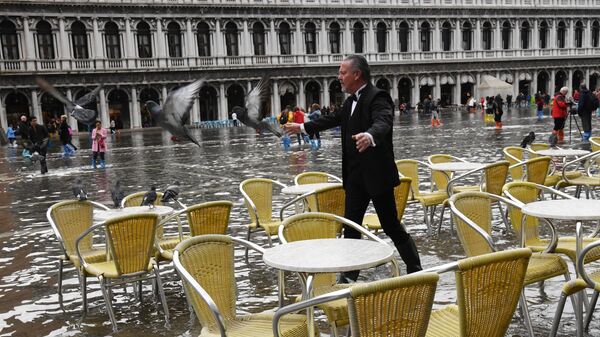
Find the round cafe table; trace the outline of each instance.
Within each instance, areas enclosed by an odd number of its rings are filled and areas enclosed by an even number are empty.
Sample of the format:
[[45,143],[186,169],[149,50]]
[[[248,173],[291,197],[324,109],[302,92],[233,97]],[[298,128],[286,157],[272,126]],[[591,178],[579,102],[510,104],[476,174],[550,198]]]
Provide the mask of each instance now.
[[159,215],[160,218],[173,212],[173,207],[159,205],[152,208],[147,207],[149,206],[137,206],[106,210],[94,211],[94,220],[101,221],[105,221],[110,219],[116,217],[133,214],[148,213],[154,213]]
[[[364,269],[377,266],[394,260],[394,251],[392,247],[386,244],[374,241],[355,239],[315,239],[291,242],[266,249],[263,255],[263,260],[265,264],[274,268],[285,271],[297,272],[303,285],[302,299],[310,298],[312,291],[312,278],[319,273],[333,273]],[[308,323],[308,336],[314,336],[314,312],[312,308],[307,308]]]
[[[582,240],[580,227],[582,226],[582,221],[589,221],[600,220],[600,200],[584,199],[565,199],[561,200],[546,200],[529,203],[523,206],[522,211],[524,215],[523,222],[525,221],[525,216],[532,216],[542,218],[560,220],[571,220],[577,222],[576,238],[576,256],[579,256],[582,246]],[[583,291],[577,295],[577,310],[583,311]],[[577,335],[582,337],[583,331],[583,322],[577,322]],[[576,273],[579,278],[579,267],[576,263]]]
[[482,163],[464,162],[447,162],[441,163],[430,164],[430,168],[435,171],[458,172],[470,171],[473,170],[482,168],[487,165]]
[[543,156],[558,157],[573,157],[585,155],[589,153],[590,153],[590,151],[579,149],[554,149],[553,148],[549,149],[536,151],[536,153]]
[[285,194],[296,195],[301,195],[320,189],[333,186],[341,186],[341,183],[315,183],[311,184],[305,184],[288,186],[282,189],[281,193]]

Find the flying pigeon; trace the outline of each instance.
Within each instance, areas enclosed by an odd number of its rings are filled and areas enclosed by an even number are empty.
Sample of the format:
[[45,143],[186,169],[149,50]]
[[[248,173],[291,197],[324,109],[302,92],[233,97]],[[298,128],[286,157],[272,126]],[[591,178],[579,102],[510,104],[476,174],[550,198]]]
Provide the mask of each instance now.
[[236,113],[237,117],[242,123],[259,131],[265,129],[267,129],[278,137],[283,135],[264,119],[270,113],[270,106],[269,102],[270,98],[269,91],[269,87],[270,79],[265,76],[260,81],[256,87],[246,96],[245,108],[236,106],[232,109],[232,113]]
[[72,191],[75,198],[81,201],[87,200],[87,193],[83,184],[81,178],[78,178],[75,183],[72,187]]
[[147,192],[144,196],[140,206],[149,206],[149,208],[154,208],[154,202],[155,202],[157,198],[156,187],[152,186],[150,191]]
[[177,201],[178,196],[179,192],[179,182],[175,182],[174,184],[168,186],[163,194],[162,199],[161,197],[161,202],[167,202],[173,200],[173,201]]
[[124,197],[124,193],[121,187],[121,181],[117,180],[112,190],[111,191],[111,195],[113,202],[115,208],[119,208]]
[[190,84],[172,91],[167,97],[162,107],[154,101],[148,101],[144,104],[158,125],[170,132],[173,136],[189,140],[199,146],[198,141],[190,133],[186,126],[190,119],[190,111],[198,95],[198,93],[205,81],[201,79]]
[[87,104],[94,102],[102,86],[100,85],[90,92],[81,97],[74,102],[70,101],[51,85],[41,78],[37,78],[36,81],[40,88],[47,92],[65,105],[67,110],[70,111],[70,115],[83,124],[91,125],[95,123],[97,119],[97,112],[94,110],[84,108]]
[[558,136],[557,138],[556,134],[551,134],[549,137],[548,141],[551,148],[556,148],[558,141]]
[[521,143],[521,147],[524,148],[533,143],[535,139],[535,134],[532,130],[528,135],[524,137]]

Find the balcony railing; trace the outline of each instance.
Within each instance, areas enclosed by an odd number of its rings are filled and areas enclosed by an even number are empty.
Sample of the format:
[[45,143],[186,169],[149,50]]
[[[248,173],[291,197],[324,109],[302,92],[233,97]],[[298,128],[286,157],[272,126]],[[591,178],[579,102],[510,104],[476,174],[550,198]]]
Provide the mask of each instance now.
[[[137,71],[158,70],[170,68],[195,69],[209,69],[249,67],[264,67],[314,64],[325,65],[339,65],[345,54],[312,54],[310,55],[280,55],[199,57],[165,58],[109,59],[65,60],[0,60],[0,73],[21,73],[41,71],[45,72],[84,71],[98,71],[118,69],[124,69],[130,71]],[[363,54],[372,64],[383,63],[411,62],[418,63],[426,62],[430,63],[443,62],[447,60],[471,62],[480,60],[491,61],[501,59],[531,59],[565,57],[577,58],[582,57],[598,57],[600,53],[600,48],[564,48],[560,49],[491,50],[465,51],[404,52]]]

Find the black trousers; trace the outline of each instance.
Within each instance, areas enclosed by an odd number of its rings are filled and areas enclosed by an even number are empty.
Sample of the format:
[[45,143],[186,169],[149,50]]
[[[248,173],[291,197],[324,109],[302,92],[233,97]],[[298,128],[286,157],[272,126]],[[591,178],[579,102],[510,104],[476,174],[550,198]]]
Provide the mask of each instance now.
[[38,147],[36,146],[34,150],[38,152],[39,155],[43,157],[44,158],[40,160],[40,170],[41,174],[44,174],[48,172],[47,165],[46,161],[47,149],[46,147]]
[[591,118],[592,114],[592,112],[583,112],[578,115],[580,116],[582,123],[582,128],[584,132],[591,132],[592,128]]
[[[383,230],[393,242],[407,268],[408,273],[422,270],[419,256],[416,245],[410,235],[400,223],[397,216],[397,211],[392,187],[388,190],[375,196],[370,197],[366,189],[359,172],[354,173],[349,174],[349,180],[346,185],[345,214],[346,218],[360,225],[362,224],[364,215],[370,200],[372,200]],[[344,227],[344,238],[360,238],[362,234],[353,228]],[[358,279],[359,271],[345,272],[344,277],[354,280]]]
[[565,123],[565,118],[554,118],[554,126],[553,130],[558,131],[564,129]]

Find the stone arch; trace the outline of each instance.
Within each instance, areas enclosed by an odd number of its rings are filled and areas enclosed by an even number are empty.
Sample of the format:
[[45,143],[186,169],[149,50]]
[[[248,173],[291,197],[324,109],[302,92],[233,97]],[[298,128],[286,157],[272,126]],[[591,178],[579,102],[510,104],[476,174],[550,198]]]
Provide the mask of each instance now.
[[309,106],[314,103],[316,103],[320,104],[321,102],[321,84],[317,81],[313,79],[313,80],[308,81],[305,86],[306,105]]
[[375,86],[380,89],[386,91],[389,95],[391,88],[390,80],[385,77],[381,77],[376,81]]
[[142,127],[149,127],[156,126],[156,123],[146,107],[145,103],[148,101],[153,101],[160,104],[160,90],[150,87],[144,87],[139,92],[139,101],[140,109],[139,107],[141,118],[141,123]]
[[19,91],[12,91],[7,94],[4,98],[5,111],[8,124],[12,124],[15,129],[19,121],[21,115],[25,115],[29,117],[31,113],[30,108],[30,104],[28,96],[23,93]]
[[131,128],[131,119],[129,106],[130,98],[128,94],[125,90],[118,88],[114,88],[108,93],[107,98],[108,112],[109,116],[109,120],[115,120],[116,128],[124,128],[126,129]]
[[202,121],[209,120],[218,120],[218,92],[216,88],[211,85],[204,85],[199,92],[199,96],[200,106],[199,104],[200,112],[200,117]]
[[231,112],[233,107],[238,106],[242,107],[245,106],[245,92],[243,86],[236,82],[230,84],[226,90],[227,99],[228,107],[228,114]]
[[39,97],[40,107],[41,105],[42,119],[44,125],[49,124],[53,119],[55,122],[58,118],[59,121],[61,115],[65,114],[64,104],[58,100],[48,93],[44,93]]

